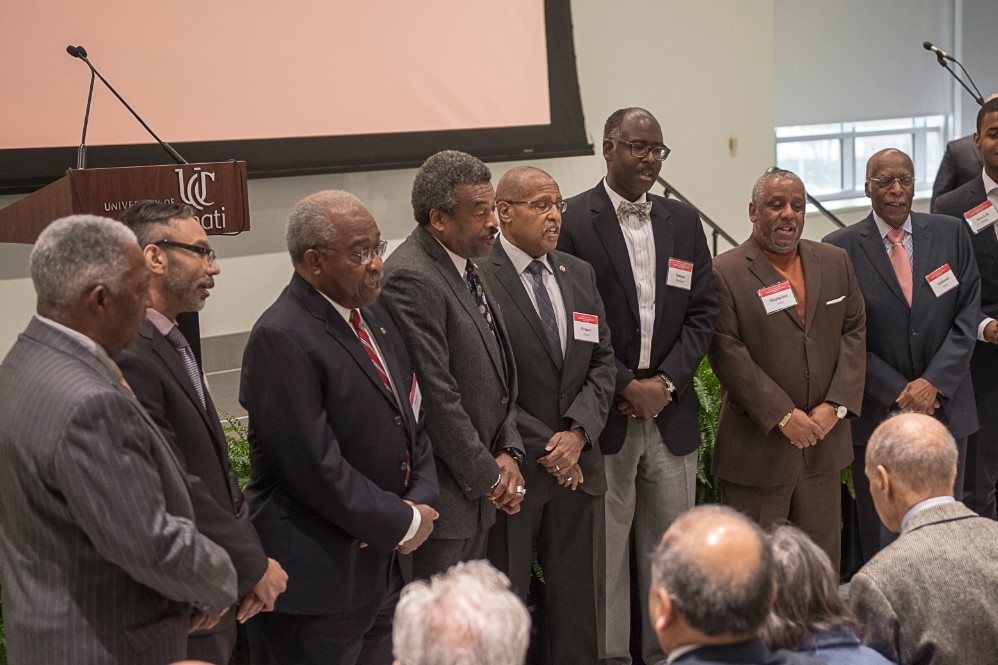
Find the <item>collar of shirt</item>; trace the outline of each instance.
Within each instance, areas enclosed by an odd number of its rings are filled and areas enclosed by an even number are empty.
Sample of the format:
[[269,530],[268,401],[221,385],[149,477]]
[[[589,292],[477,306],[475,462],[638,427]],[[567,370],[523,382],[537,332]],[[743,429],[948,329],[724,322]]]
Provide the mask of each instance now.
[[161,334],[165,336],[169,333],[176,324],[159,311],[153,308],[147,308],[146,313],[146,317]]
[[464,279],[466,279],[466,266],[468,259],[461,257],[453,252],[448,248],[438,239],[434,236],[434,240],[436,240],[445,251],[453,263],[459,275]]
[[[609,197],[614,210],[615,212],[621,203],[627,201],[612,189],[608,184],[605,177],[602,182]],[[643,203],[647,202],[647,193],[643,193],[632,203]]]
[[670,651],[666,659],[666,663],[672,663],[680,657],[686,654],[702,647],[704,645],[696,644],[688,644],[676,648]]
[[[522,250],[500,236],[500,241],[518,275],[522,275],[530,264],[535,259]],[[547,272],[554,274],[550,266],[547,254],[537,258],[544,266]]]
[[[317,289],[315,289],[334,309],[338,313],[340,314],[353,331],[352,325],[350,323],[350,314],[353,309],[346,308],[337,303],[325,294]],[[361,314],[361,320],[364,320],[362,312]]]
[[[886,223],[874,210],[873,212],[873,217],[881,237],[885,242],[889,242],[886,239],[887,234],[895,228]],[[910,213],[901,227],[906,231],[908,235],[912,235],[912,225]]]
[[901,527],[903,533],[912,518],[919,513],[929,508],[947,503],[954,502],[955,498],[952,496],[940,496],[927,499],[920,502],[911,507],[902,518]]
[[982,175],[985,193],[986,195],[990,197],[996,193],[995,189],[998,189],[998,183],[989,176],[986,170],[983,170]]
[[81,344],[89,351],[94,354],[101,363],[111,371],[112,375],[117,375],[120,371],[102,346],[93,339],[86,335],[80,332],[48,318],[35,314],[35,318],[41,322],[52,327],[68,336]]

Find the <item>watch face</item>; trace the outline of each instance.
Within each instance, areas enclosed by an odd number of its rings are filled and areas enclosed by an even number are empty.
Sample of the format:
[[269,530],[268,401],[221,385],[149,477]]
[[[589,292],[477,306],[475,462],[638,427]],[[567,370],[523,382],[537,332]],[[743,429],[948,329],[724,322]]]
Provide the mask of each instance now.
[[836,414],[839,419],[844,419],[848,413],[848,409],[844,406],[839,406],[836,410]]

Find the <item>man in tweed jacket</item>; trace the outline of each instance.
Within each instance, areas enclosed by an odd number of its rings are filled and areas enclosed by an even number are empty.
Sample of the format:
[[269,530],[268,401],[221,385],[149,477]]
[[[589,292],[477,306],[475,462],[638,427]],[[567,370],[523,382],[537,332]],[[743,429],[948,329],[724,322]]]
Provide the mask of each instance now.
[[957,461],[957,446],[945,426],[930,416],[905,412],[886,421],[875,430],[866,449],[866,471],[875,507],[885,526],[901,535],[858,572],[851,582],[850,601],[856,616],[866,628],[865,638],[870,645],[898,664],[965,665],[991,665],[998,654],[998,527],[998,523],[978,516],[951,496]]

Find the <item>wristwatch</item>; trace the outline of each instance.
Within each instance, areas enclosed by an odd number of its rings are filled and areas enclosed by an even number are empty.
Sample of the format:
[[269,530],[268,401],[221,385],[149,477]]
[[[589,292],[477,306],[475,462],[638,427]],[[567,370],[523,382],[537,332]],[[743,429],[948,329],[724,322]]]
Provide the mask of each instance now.
[[663,372],[658,372],[656,375],[663,381],[667,389],[671,393],[676,393],[676,387],[673,381]]
[[845,419],[848,414],[848,410],[845,406],[841,405],[837,405],[833,403],[829,402],[829,404],[835,407],[835,413],[838,419],[840,420]]
[[499,454],[505,453],[509,455],[519,467],[522,465],[524,460],[524,454],[520,450],[510,447],[499,450]]

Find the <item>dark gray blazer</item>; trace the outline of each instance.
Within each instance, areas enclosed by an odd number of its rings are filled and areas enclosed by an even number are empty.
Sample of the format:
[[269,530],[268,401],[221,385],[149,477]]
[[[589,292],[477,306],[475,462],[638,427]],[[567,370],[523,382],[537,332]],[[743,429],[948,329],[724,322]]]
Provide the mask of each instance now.
[[849,598],[852,609],[863,626],[867,643],[895,662],[940,665],[993,665],[998,653],[998,533],[998,523],[978,516],[961,503],[954,502],[928,508],[914,516],[896,541],[880,552],[853,577],[850,587]]
[[932,212],[937,212],[935,208],[939,198],[981,175],[983,167],[983,159],[981,153],[975,146],[972,134],[954,140],[947,143],[934,183],[930,204]]
[[[913,245],[913,301],[910,308],[903,295],[871,213],[862,221],[828,235],[824,240],[847,250],[866,304],[867,324],[867,363],[864,399],[861,416],[853,423],[853,444],[864,446],[873,430],[894,408],[894,401],[908,382],[922,376],[938,388],[941,407],[934,416],[948,426],[955,438],[965,437],[979,429],[969,367],[980,319],[980,278],[970,239],[958,220],[947,216],[912,213]],[[924,277],[947,262],[960,284],[938,298]]]
[[499,471],[494,458],[502,448],[524,449],[516,427],[516,370],[501,309],[487,283],[483,283],[503,344],[499,346],[469,292],[466,280],[457,271],[444,247],[421,226],[417,226],[406,240],[386,260],[381,300],[401,331],[421,384],[427,431],[432,442],[440,488],[439,515],[430,538],[465,539],[495,523],[495,508],[485,496],[497,480]]
[[[616,370],[604,308],[598,292],[592,267],[575,257],[554,251],[547,254],[565,304],[567,328],[567,348],[560,373],[555,364],[539,318],[518,274],[501,244],[497,243],[491,256],[477,259],[504,313],[504,320],[511,339],[518,373],[517,424],[526,452],[523,474],[530,493],[525,500],[544,502],[558,489],[557,481],[536,460],[547,454],[545,446],[556,431],[565,431],[573,421],[583,426],[592,441],[592,448],[582,453],[578,461],[586,481],[578,489],[593,495],[605,494],[606,483],[598,440],[604,426],[613,395]],[[573,340],[573,311],[599,316],[599,344]]]
[[182,467],[162,435],[130,393],[89,350],[59,330],[33,318],[0,367],[0,565],[3,571],[4,614],[9,660],[19,664],[105,664],[164,665],[186,657],[189,604],[199,602],[218,612],[236,601],[236,575],[226,552],[195,529],[191,499]]

